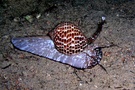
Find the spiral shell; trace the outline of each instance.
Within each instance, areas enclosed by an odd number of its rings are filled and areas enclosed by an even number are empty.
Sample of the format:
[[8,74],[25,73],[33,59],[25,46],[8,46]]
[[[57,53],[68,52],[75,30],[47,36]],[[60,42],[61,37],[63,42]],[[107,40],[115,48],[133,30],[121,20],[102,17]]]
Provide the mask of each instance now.
[[57,26],[54,30],[49,33],[52,39],[53,40],[56,47],[58,51],[64,54],[69,55],[75,54],[81,52],[86,48],[88,44],[87,43],[87,38],[86,38],[78,27],[79,26],[77,26],[74,24],[67,22],[63,23],[62,23]]

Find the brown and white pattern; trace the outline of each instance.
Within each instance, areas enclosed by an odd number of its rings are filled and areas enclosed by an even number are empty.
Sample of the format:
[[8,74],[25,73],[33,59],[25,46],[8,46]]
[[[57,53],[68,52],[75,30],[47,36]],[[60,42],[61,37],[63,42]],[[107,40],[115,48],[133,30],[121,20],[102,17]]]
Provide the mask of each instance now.
[[63,23],[62,23],[57,26],[54,30],[55,31],[50,32],[50,35],[55,44],[56,47],[58,51],[67,55],[70,55],[78,53],[83,51],[85,47],[86,49],[87,45],[87,39],[82,33],[80,29],[74,24],[67,22]]

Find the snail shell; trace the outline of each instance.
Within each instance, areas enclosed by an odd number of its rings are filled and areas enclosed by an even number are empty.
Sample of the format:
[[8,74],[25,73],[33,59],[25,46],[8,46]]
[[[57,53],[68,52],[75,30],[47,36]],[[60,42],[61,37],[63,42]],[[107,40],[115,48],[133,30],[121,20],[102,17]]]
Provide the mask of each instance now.
[[86,48],[88,44],[87,39],[83,34],[79,28],[74,24],[67,22],[63,23],[62,23],[57,26],[54,30],[49,33],[51,37],[52,41],[53,40],[56,47],[58,51],[62,53],[67,55],[71,55],[81,52]]
[[98,23],[98,28],[91,38],[87,38],[85,37],[77,26],[71,23],[63,23],[58,25],[54,30],[49,33],[50,37],[49,36],[39,37],[20,37],[12,38],[11,42],[12,42],[15,47],[21,50],[23,50],[34,54],[48,58],[54,61],[57,61],[62,63],[67,64],[73,67],[78,68],[84,69],[85,68],[91,68],[96,65],[101,61],[102,57],[102,52],[100,47],[92,45],[88,45],[88,40],[94,41],[102,30],[102,26],[104,23],[104,19],[99,25]]

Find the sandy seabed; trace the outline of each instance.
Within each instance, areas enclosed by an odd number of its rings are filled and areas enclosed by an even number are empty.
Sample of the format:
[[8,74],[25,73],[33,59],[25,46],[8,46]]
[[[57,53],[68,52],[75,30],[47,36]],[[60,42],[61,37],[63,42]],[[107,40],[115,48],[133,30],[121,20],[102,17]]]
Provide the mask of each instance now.
[[[70,3],[64,2],[63,5],[59,5],[51,11],[43,13],[39,19],[35,18],[31,23],[26,20],[15,21],[15,19],[11,20],[7,18],[5,23],[0,25],[0,33],[1,31],[0,38],[0,86],[1,90],[135,90],[135,1],[130,1],[124,3],[112,5],[108,5],[109,9],[108,8],[98,9],[93,9],[89,1],[82,4],[74,5]],[[106,68],[108,74],[98,65],[91,69],[80,70],[76,70],[76,74],[74,71],[74,68],[67,65],[52,61],[48,59],[31,54],[14,48],[10,41],[12,37],[25,36],[30,36],[45,35],[51,30],[59,23],[65,21],[73,22],[79,26],[84,34],[88,37],[90,37],[97,27],[97,24],[100,20],[102,16],[105,16],[107,23],[103,26],[103,30],[100,35],[97,39],[93,44],[95,44],[99,46],[103,46],[108,45],[112,42],[118,46],[103,49],[103,57],[100,63],[102,65]],[[81,79],[81,80],[77,77],[78,75]]]

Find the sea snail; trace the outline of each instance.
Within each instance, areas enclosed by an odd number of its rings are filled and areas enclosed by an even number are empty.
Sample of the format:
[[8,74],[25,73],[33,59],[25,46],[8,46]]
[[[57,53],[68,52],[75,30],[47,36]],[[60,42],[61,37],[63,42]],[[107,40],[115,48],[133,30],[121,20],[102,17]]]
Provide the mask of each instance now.
[[102,17],[102,21],[98,24],[98,27],[94,34],[89,38],[86,38],[86,37],[77,26],[71,23],[67,22],[62,23],[58,25],[55,29],[49,32],[49,35],[44,36],[30,37],[16,37],[11,39],[12,44],[17,48],[21,50],[29,52],[40,56],[45,57],[54,61],[57,61],[62,63],[67,64],[73,67],[83,69],[87,68],[91,68],[98,64],[101,60],[102,58],[102,54],[101,47],[95,46],[89,44],[93,43],[98,36],[102,30],[102,27],[105,22],[105,17]]

